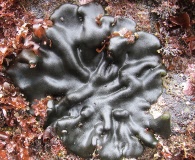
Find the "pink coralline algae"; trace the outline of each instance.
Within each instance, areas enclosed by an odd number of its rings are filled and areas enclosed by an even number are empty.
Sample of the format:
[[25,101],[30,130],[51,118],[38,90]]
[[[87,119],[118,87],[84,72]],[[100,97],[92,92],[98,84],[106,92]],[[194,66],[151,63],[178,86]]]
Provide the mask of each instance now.
[[186,68],[186,72],[185,72],[188,76],[188,78],[184,85],[184,89],[183,90],[184,94],[191,96],[191,95],[195,95],[195,65],[193,64],[189,64],[187,70]]

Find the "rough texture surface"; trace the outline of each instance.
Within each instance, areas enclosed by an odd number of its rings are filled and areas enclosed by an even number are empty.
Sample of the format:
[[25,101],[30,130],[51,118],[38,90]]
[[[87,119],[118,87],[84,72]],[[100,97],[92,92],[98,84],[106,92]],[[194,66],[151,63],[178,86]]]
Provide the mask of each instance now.
[[9,68],[7,72],[14,82],[22,91],[29,101],[42,98],[49,95],[55,98],[48,102],[48,116],[46,126],[50,125],[55,128],[56,133],[59,135],[65,146],[71,151],[82,157],[91,157],[95,149],[102,159],[118,159],[122,157],[138,157],[143,151],[143,144],[153,148],[158,143],[152,132],[154,131],[167,138],[170,133],[169,114],[165,114],[155,120],[148,112],[150,105],[154,103],[162,92],[162,86],[161,75],[165,75],[165,71],[160,62],[160,58],[156,52],[160,45],[158,39],[153,35],[143,32],[135,32],[135,24],[132,20],[124,18],[114,18],[110,16],[105,16],[104,11],[100,5],[93,3],[78,7],[77,5],[66,4],[62,6],[54,12],[50,19],[53,21],[53,26],[46,30],[47,41],[37,37],[33,38],[36,43],[40,43],[39,53],[35,54],[32,50],[26,49],[19,55],[13,65]]

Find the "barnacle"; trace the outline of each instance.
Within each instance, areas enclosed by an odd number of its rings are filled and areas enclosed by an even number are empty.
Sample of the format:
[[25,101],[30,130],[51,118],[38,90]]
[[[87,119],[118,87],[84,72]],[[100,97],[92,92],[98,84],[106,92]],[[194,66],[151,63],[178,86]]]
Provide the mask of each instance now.
[[40,37],[33,38],[40,46],[38,55],[29,49],[24,49],[7,71],[8,75],[12,78],[14,82],[21,90],[31,103],[34,99],[40,99],[49,95],[55,98],[48,102],[47,117],[46,127],[50,126],[54,128],[56,133],[61,139],[65,146],[71,151],[82,157],[88,158],[92,156],[95,149],[102,159],[119,159],[123,157],[138,157],[143,151],[143,145],[153,147],[158,143],[152,132],[158,133],[167,138],[170,133],[170,115],[166,113],[155,120],[149,113],[150,106],[157,100],[162,91],[162,83],[161,76],[167,74],[160,62],[161,60],[159,56],[156,52],[160,45],[159,40],[154,36],[148,33],[135,31],[135,22],[126,18],[114,18],[104,14],[103,8],[95,2],[80,6],[69,4],[63,5],[54,12],[50,19],[53,21],[53,26],[47,29],[45,34],[47,39],[51,41],[50,45],[43,43]]

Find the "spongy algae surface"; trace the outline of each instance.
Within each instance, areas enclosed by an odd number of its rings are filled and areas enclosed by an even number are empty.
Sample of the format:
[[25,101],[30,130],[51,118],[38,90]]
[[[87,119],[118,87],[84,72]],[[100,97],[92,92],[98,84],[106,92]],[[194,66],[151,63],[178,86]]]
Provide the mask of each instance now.
[[155,147],[157,143],[154,132],[166,137],[170,135],[170,115],[166,113],[155,120],[149,112],[151,104],[155,103],[162,91],[162,83],[161,76],[167,74],[161,63],[161,59],[157,52],[160,47],[159,40],[154,36],[148,33],[135,31],[136,23],[130,19],[120,17],[116,18],[106,15],[101,5],[94,3],[91,3],[81,6],[69,4],[65,4],[56,9],[50,18],[53,22],[53,26],[46,29],[46,36],[50,43],[44,43],[42,38],[34,37],[34,41],[40,44],[38,55],[29,49],[24,49],[17,58],[12,66],[6,71],[13,81],[21,90],[31,103],[34,99],[40,99],[48,95],[54,98],[48,102],[47,119],[45,126],[52,126],[55,130],[56,134],[60,137],[63,143],[69,150],[78,155],[85,158],[90,158],[95,150],[101,159],[112,160],[119,159],[123,157],[138,157],[143,153],[144,146]]

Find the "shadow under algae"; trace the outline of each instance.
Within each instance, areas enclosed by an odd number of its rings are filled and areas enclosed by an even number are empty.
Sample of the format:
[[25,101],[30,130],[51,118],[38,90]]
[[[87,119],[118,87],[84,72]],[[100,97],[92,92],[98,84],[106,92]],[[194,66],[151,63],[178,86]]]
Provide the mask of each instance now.
[[101,159],[112,160],[119,159],[123,157],[137,157],[142,154],[144,145],[151,147],[155,147],[157,143],[154,132],[168,138],[170,134],[170,115],[167,113],[156,119],[148,112],[151,106],[157,99],[162,92],[162,83],[161,76],[165,75],[166,71],[161,64],[161,60],[157,52],[160,47],[159,40],[154,36],[148,33],[135,31],[135,22],[126,18],[116,18],[106,15],[102,7],[95,3],[91,3],[81,6],[69,4],[65,4],[56,9],[50,19],[53,21],[53,26],[46,29],[46,36],[50,43],[43,43],[43,39],[34,36],[34,41],[40,45],[37,55],[30,49],[24,49],[7,71],[8,74],[14,82],[21,90],[31,103],[34,99],[40,99],[48,95],[55,97],[48,102],[47,119],[45,126],[52,126],[57,134],[68,149],[78,155],[85,158],[92,157],[95,150]]

